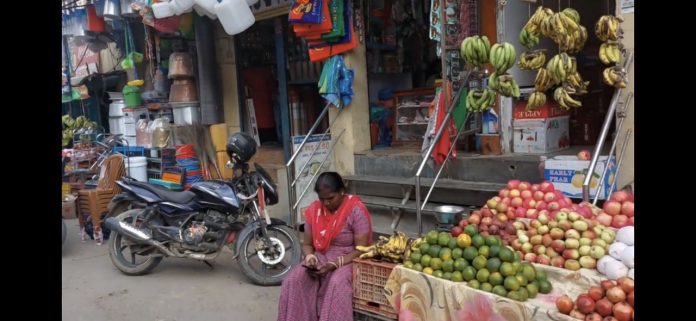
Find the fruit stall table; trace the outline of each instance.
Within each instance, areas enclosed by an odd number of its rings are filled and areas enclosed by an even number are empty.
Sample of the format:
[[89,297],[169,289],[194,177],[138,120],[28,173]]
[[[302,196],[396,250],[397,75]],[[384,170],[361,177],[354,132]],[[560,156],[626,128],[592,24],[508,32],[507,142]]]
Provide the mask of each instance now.
[[593,285],[599,284],[603,278],[596,270],[583,269],[572,271],[544,265],[534,264],[536,269],[544,271],[553,287],[552,293],[544,294],[539,293],[535,298],[522,302],[468,287],[465,282],[454,282],[409,269],[400,264],[394,268],[385,286],[385,292],[389,302],[399,314],[399,320],[501,321],[571,321],[576,319],[558,312],[555,303],[556,299],[564,294],[574,298],[585,292]]

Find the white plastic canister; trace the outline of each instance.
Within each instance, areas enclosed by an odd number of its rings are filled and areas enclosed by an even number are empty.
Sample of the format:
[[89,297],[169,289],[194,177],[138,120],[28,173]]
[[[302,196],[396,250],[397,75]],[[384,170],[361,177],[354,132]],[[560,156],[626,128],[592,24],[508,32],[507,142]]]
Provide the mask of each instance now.
[[251,26],[255,22],[255,18],[245,0],[223,0],[219,3],[215,5],[215,11],[226,33],[230,35],[235,35],[242,32]]
[[133,157],[128,157],[125,161],[125,166],[127,175],[141,182],[147,182],[147,161],[146,157],[140,156]]

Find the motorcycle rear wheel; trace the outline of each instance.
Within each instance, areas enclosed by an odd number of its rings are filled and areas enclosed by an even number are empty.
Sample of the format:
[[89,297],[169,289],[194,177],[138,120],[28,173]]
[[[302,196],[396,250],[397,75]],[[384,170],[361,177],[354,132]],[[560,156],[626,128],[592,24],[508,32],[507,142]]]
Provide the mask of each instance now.
[[[116,268],[126,275],[143,275],[152,271],[161,261],[163,256],[153,254],[158,252],[149,250],[147,255],[139,255],[145,258],[143,262],[136,262],[137,251],[147,250],[148,245],[143,245],[129,240],[120,234],[114,231],[111,236],[109,247],[109,255],[112,262]],[[139,210],[137,209],[124,212],[118,215],[117,219],[133,225],[133,217],[136,216],[134,212]],[[130,253],[130,262],[126,257],[123,252],[126,248]]]
[[272,239],[277,246],[283,246],[283,256],[278,263],[271,265],[264,263],[261,258],[262,254],[256,251],[255,246],[256,241],[262,238],[260,229],[248,234],[244,239],[238,240],[242,246],[238,247],[244,252],[238,253],[239,264],[243,273],[255,284],[264,286],[279,285],[292,268],[299,264],[301,257],[301,243],[294,230],[288,226],[280,225],[273,225],[267,227],[268,236]]

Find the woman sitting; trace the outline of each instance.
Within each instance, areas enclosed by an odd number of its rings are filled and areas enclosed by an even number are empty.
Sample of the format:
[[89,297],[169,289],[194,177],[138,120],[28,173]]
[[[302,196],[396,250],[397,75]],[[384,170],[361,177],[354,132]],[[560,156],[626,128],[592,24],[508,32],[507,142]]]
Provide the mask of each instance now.
[[352,260],[361,254],[354,248],[358,245],[366,246],[372,243],[371,216],[358,196],[346,194],[342,178],[337,172],[324,172],[316,179],[315,190],[319,199],[313,202],[305,212],[305,217],[303,251],[304,257],[302,265],[295,267],[282,283],[278,317],[278,321],[346,321],[353,320],[352,299],[353,295],[352,282]]

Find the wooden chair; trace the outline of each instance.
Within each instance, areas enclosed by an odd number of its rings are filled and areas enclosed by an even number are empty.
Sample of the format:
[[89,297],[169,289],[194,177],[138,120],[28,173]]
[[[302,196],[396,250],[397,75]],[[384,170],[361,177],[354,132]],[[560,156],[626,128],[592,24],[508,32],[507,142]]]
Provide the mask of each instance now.
[[94,230],[94,238],[97,244],[101,245],[103,238],[101,230],[101,215],[107,211],[107,207],[112,198],[120,191],[116,182],[120,178],[125,174],[124,156],[119,154],[115,154],[110,156],[105,160],[100,169],[100,175],[96,189],[83,189],[78,192],[78,214],[82,240],[86,241],[84,215],[88,213],[90,215]]

